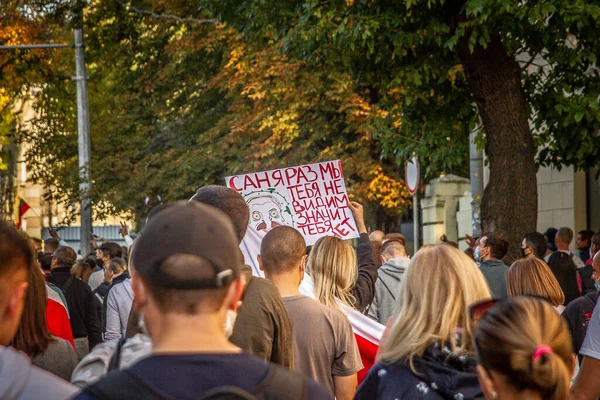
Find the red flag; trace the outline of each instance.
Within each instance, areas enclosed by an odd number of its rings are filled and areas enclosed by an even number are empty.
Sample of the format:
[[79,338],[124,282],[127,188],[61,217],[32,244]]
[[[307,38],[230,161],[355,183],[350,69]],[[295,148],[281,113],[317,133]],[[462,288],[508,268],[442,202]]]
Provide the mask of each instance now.
[[17,225],[17,229],[20,229],[22,224],[22,218],[25,213],[31,208],[23,199],[20,199],[18,212]]

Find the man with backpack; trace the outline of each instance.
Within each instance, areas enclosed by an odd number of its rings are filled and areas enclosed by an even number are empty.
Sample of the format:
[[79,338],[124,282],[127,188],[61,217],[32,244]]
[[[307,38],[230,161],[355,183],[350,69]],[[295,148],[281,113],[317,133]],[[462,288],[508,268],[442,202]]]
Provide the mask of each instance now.
[[67,302],[67,306],[69,311],[73,336],[77,353],[80,360],[96,345],[102,341],[100,320],[98,315],[98,311],[95,305],[92,292],[89,286],[84,282],[76,278],[70,274],[71,268],[76,261],[76,253],[72,248],[61,246],[54,252],[51,267],[51,274],[46,278],[48,282],[52,283],[62,290]]
[[181,399],[222,398],[228,394],[235,394],[240,398],[299,399],[328,399],[328,394],[314,382],[305,377],[265,362],[228,342],[225,332],[228,313],[236,312],[245,284],[241,269],[243,263],[232,224],[227,216],[215,208],[196,202],[180,202],[172,205],[159,212],[148,224],[134,246],[133,252],[136,268],[132,276],[135,310],[141,314],[153,343],[153,354],[127,369],[114,372],[83,391],[76,399],[127,399],[131,398],[156,399],[174,398]]

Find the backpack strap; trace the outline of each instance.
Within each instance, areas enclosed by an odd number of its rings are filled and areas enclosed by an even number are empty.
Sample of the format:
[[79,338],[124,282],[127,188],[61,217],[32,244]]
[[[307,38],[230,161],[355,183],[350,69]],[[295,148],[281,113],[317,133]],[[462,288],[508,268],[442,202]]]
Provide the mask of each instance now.
[[385,282],[385,281],[378,276],[377,278],[384,286],[394,301],[396,300],[396,299],[392,291],[389,287]]
[[66,295],[74,279],[75,278],[71,275],[70,275],[65,284],[61,289],[63,293],[64,294]]
[[269,370],[265,378],[253,393],[257,398],[272,399],[272,400],[281,399],[289,399],[290,394],[294,393],[294,398],[299,399],[308,399],[308,378],[300,374],[292,372],[274,364],[269,364]]
[[202,400],[257,400],[254,396],[247,392],[237,387],[233,386],[221,386],[223,387],[218,387],[211,390],[207,391],[201,399]]
[[110,360],[108,367],[108,372],[118,369],[119,369],[121,357],[122,348],[125,343],[126,339],[121,337],[118,341],[117,346]]
[[584,296],[589,302],[592,307],[595,307],[598,299],[598,292],[593,292],[589,293]]
[[170,397],[157,391],[138,378],[127,370],[112,371],[103,379],[85,389],[84,392],[91,394],[93,398],[106,400],[119,399],[133,399],[156,400],[170,400]]

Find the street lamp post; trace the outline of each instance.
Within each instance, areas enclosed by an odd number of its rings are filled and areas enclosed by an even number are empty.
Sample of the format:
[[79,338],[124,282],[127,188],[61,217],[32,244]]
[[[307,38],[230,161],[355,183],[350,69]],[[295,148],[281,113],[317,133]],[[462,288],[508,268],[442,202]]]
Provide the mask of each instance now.
[[76,72],[75,79],[77,90],[78,152],[78,161],[80,181],[79,187],[80,193],[80,244],[81,254],[85,255],[89,253],[92,228],[92,211],[90,197],[91,184],[90,163],[90,144],[88,103],[87,84],[87,78],[85,64],[85,53],[82,28],[75,29],[75,50]]

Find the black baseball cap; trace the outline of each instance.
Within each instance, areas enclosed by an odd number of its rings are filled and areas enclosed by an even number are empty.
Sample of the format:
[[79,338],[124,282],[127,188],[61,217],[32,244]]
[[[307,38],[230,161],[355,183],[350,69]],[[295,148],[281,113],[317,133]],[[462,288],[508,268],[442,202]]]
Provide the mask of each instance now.
[[[232,223],[227,215],[215,208],[198,202],[181,201],[170,205],[159,212],[145,226],[143,234],[137,238],[131,258],[135,261],[135,269],[148,284],[161,288],[187,290],[218,288],[226,286],[240,275],[243,263],[241,253]],[[165,269],[164,262],[173,255],[191,255],[200,257],[203,262],[193,264],[198,271],[186,271],[183,277]]]

